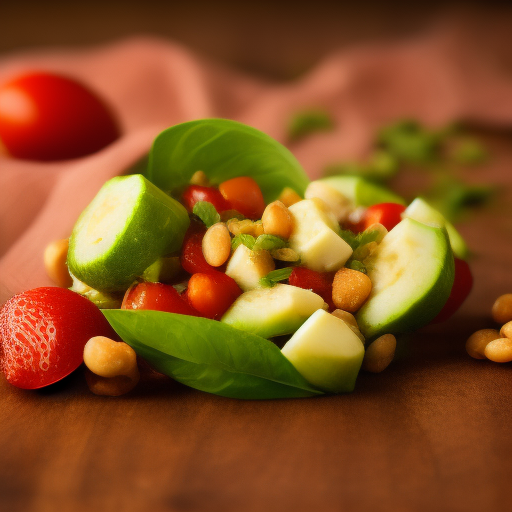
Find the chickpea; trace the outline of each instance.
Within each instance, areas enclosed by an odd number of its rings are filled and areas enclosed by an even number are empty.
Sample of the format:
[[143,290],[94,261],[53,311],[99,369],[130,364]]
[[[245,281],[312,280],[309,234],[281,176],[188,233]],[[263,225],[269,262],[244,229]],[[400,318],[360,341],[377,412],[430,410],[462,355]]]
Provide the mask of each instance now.
[[508,338],[498,338],[488,343],[485,349],[485,355],[489,360],[500,363],[503,363],[512,361],[512,340]]
[[190,180],[190,185],[209,186],[210,184],[208,178],[204,172],[200,170],[197,170],[192,176]]
[[482,329],[472,334],[468,339],[466,343],[466,350],[468,354],[472,357],[476,359],[486,359],[485,350],[486,346],[492,341],[501,337],[497,330],[493,329]]
[[280,237],[286,239],[290,238],[293,228],[293,219],[291,214],[287,207],[280,201],[275,201],[266,206],[262,216],[262,221],[264,233]]
[[84,348],[84,363],[92,374],[86,373],[86,378],[91,391],[96,394],[113,396],[117,396],[125,393],[133,389],[138,382],[140,377],[136,359],[136,354],[130,346],[122,342],[117,342],[111,339],[101,336],[97,336],[90,339],[86,344]]
[[512,321],[510,321],[505,324],[502,327],[500,331],[500,335],[501,337],[505,337],[511,339],[512,339]]
[[72,286],[73,282],[68,270],[67,263],[66,263],[69,244],[68,238],[54,241],[47,245],[44,252],[44,263],[47,274],[52,280],[56,284],[61,287],[68,288]]
[[372,289],[372,284],[370,278],[364,273],[354,270],[346,268],[341,268],[334,276],[332,295],[333,301],[337,308],[353,313],[359,309],[364,303],[370,294]]
[[302,200],[302,199],[298,193],[290,187],[285,187],[287,188],[284,188],[280,195],[278,199],[280,201],[287,207],[288,207]]
[[217,223],[207,229],[202,241],[202,248],[203,254],[207,263],[215,267],[218,267],[224,264],[228,259],[231,253],[231,237],[228,229],[224,223]]
[[380,373],[391,363],[394,357],[396,349],[396,338],[391,334],[385,334],[373,341],[366,350],[362,365],[363,370],[374,373]]
[[492,307],[492,316],[495,321],[500,324],[504,324],[512,320],[512,294],[508,293],[500,296],[495,302]]

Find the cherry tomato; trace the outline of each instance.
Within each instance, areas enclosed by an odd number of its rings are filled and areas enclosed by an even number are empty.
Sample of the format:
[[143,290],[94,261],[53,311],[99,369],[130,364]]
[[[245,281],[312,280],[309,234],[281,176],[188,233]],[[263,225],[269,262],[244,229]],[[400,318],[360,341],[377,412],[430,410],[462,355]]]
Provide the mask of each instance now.
[[7,150],[13,157],[33,160],[46,161],[60,160],[79,157],[93,153],[103,148],[118,138],[120,133],[117,123],[108,108],[98,96],[81,84],[72,79],[45,72],[31,72],[13,79],[0,87],[0,138]]
[[230,204],[231,208],[239,212],[247,218],[255,220],[260,219],[265,208],[265,202],[260,188],[256,181],[249,177],[238,177],[225,181],[219,185],[219,190],[222,195]]
[[397,225],[402,219],[401,215],[405,210],[405,206],[395,203],[381,203],[369,207],[366,212],[363,221],[363,231],[372,225],[372,224],[379,223],[384,225],[388,231]]
[[440,323],[445,321],[451,317],[461,306],[471,291],[473,284],[473,277],[469,266],[467,262],[461,259],[455,258],[455,272],[454,283],[449,297],[442,310],[431,323]]
[[92,336],[104,336],[112,338],[116,335],[99,309],[86,298],[65,288],[49,287],[41,287],[24,292],[13,297],[5,303],[0,313],[0,357],[1,367],[8,382],[18,387],[26,389],[37,389],[51,384],[65,377],[77,368],[83,361],[83,351],[86,343]]
[[231,207],[218,190],[214,188],[196,185],[189,185],[183,194],[182,199],[185,206],[189,212],[192,212],[194,206],[197,202],[202,201],[210,202],[214,206],[218,213],[231,209]]
[[196,231],[195,228],[189,229],[184,239],[180,257],[180,262],[183,269],[190,274],[201,273],[207,273],[218,272],[219,269],[209,265],[206,261],[202,251],[202,240],[206,231],[205,232],[204,226],[200,231]]
[[160,283],[145,283],[136,284],[130,287],[125,294],[122,304],[121,309],[136,310],[149,310],[162,311],[187,315],[201,316],[188,302],[185,297],[184,299],[173,286]]
[[315,293],[321,296],[328,305],[330,310],[336,309],[332,300],[332,285],[334,277],[333,273],[321,273],[302,267],[295,267],[292,271],[289,278],[289,284],[298,287],[311,290]]
[[233,279],[225,274],[220,272],[206,274],[202,273],[195,273],[189,281],[186,293],[190,304],[203,315],[208,318],[215,319],[221,316],[227,310],[242,291]]

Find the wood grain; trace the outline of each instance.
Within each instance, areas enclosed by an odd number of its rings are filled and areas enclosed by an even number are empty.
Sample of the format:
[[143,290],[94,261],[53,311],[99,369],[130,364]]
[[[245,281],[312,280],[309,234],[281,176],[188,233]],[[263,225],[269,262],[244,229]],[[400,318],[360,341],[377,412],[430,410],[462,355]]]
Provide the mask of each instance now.
[[[512,253],[512,138],[510,134],[485,136],[493,157],[487,165],[467,175],[469,180],[495,182],[501,190],[493,203],[460,226],[475,253],[472,263],[476,285],[464,308],[448,323],[423,329],[400,347],[398,359],[382,375],[361,374],[354,394],[308,399],[265,401],[242,401],[222,398],[191,390],[158,375],[146,373],[141,385],[130,395],[118,398],[97,397],[88,392],[82,369],[46,391],[27,392],[12,387],[0,379],[0,510],[8,512],[101,511],[277,511],[455,511],[474,512],[510,510],[509,488],[512,475],[512,366],[473,360],[464,352],[465,339],[476,329],[491,326],[490,311],[493,300],[501,293],[512,291],[511,257]],[[412,184],[405,178],[397,187],[406,190]]]

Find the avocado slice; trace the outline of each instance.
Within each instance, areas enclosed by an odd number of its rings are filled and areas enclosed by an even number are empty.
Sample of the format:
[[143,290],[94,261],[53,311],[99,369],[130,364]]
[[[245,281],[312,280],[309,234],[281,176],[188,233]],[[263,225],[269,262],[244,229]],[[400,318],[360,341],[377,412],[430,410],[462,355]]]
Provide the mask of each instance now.
[[421,198],[416,198],[407,208],[403,214],[403,218],[410,218],[426,224],[438,227],[445,227],[449,237],[451,246],[455,256],[461,259],[467,259],[469,253],[469,249],[464,239],[452,224],[446,220],[442,213],[437,210]]
[[72,232],[69,243],[68,262],[69,269],[76,278],[97,290],[107,292],[123,291],[152,264],[160,257],[179,250],[190,221],[185,208],[179,203],[163,192],[141,175],[132,175],[113,178],[105,183],[93,200],[80,216]]
[[371,294],[356,316],[357,322],[365,338],[372,338],[388,333],[396,334],[414,330],[428,324],[441,310],[450,294],[454,278],[454,259],[446,229],[430,226],[411,219],[404,219],[387,234],[374,252],[364,261],[373,286]]
[[321,182],[327,184],[336,189],[349,199],[354,207],[367,207],[380,203],[391,202],[406,205],[405,200],[401,197],[388,189],[359,176],[350,176],[340,175],[338,176],[331,176],[318,180]]
[[319,388],[326,391],[337,393],[353,391],[365,352],[363,343],[350,327],[341,319],[323,310],[317,310],[295,333],[283,347],[282,352],[307,381]]
[[221,321],[231,326],[266,338],[293,333],[304,323],[309,316],[319,309],[327,308],[327,305],[320,296],[308,290],[285,284],[278,284],[271,288],[259,288],[248,291],[238,297],[221,319]]

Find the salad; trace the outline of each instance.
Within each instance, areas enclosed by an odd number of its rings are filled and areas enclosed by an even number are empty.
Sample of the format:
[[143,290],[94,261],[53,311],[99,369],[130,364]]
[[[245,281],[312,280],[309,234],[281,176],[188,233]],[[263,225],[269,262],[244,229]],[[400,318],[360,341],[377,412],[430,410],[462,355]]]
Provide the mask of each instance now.
[[[122,394],[139,380],[135,353],[158,371],[196,389],[235,398],[271,398],[298,397],[353,391],[360,368],[379,372],[391,362],[396,344],[395,336],[447,318],[460,306],[471,288],[471,274],[465,261],[469,250],[459,233],[441,214],[420,197],[406,207],[404,200],[386,188],[356,176],[332,176],[311,182],[292,154],[275,140],[252,128],[230,120],[208,119],[179,124],[161,133],[153,143],[146,172],[113,178],[106,183],[78,219],[69,239],[52,246],[46,254],[47,269],[57,282],[71,289],[36,289],[8,300],[0,314],[2,369],[11,383],[33,389],[62,378],[85,360],[91,386],[105,394]],[[61,354],[66,343],[73,347],[73,364],[59,368],[67,357]],[[66,308],[68,294],[79,301],[72,315]],[[66,324],[67,340],[61,339],[61,324]],[[68,324],[87,325],[70,332]],[[23,320],[31,314],[32,323]]]

